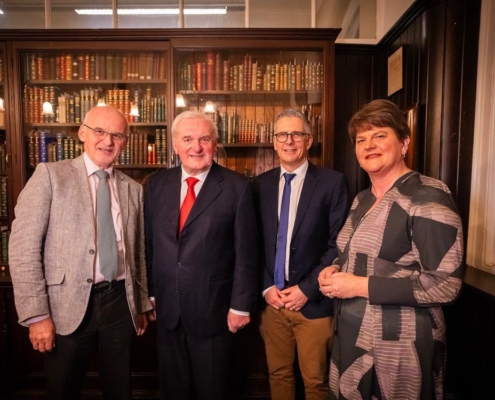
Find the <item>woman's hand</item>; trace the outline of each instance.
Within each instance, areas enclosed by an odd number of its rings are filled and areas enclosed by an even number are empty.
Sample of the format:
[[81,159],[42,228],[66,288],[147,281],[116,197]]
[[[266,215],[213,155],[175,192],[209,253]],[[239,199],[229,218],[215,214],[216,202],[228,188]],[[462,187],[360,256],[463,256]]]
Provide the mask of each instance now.
[[323,294],[324,295],[330,297],[328,293],[330,289],[329,285],[331,284],[331,276],[335,273],[339,271],[339,267],[337,265],[333,265],[328,267],[327,267],[321,271],[318,277],[319,287],[320,285],[320,290]]
[[335,297],[337,298],[346,299],[360,297],[368,298],[369,295],[368,290],[368,277],[361,277],[345,272],[333,272],[329,278],[319,280],[320,284],[320,289],[323,294],[331,298]]

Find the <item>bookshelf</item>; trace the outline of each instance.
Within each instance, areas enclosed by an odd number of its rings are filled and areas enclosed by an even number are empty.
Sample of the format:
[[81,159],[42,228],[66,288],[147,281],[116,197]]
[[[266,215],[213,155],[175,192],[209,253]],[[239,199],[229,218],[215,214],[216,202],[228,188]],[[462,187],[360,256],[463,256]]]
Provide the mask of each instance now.
[[89,48],[68,43],[57,43],[55,48],[47,48],[45,43],[31,42],[29,46],[20,48],[18,54],[20,60],[22,93],[21,98],[24,152],[27,179],[39,162],[50,162],[74,158],[83,153],[83,145],[78,138],[78,130],[88,110],[97,105],[112,105],[119,109],[128,119],[130,131],[126,147],[116,162],[116,167],[122,169],[138,181],[154,170],[169,165],[168,140],[168,52],[156,46],[139,45],[120,49],[105,43],[97,43]]
[[[0,94],[6,101],[5,123],[0,125],[0,145],[5,143],[5,170],[0,176],[7,179],[8,218],[0,218],[0,225],[10,228],[16,199],[42,157],[40,151],[40,133],[44,132],[45,162],[57,159],[57,143],[61,139],[62,156],[77,156],[79,143],[77,133],[84,114],[84,99],[92,105],[101,98],[116,104],[129,114],[133,103],[137,103],[139,118],[130,120],[130,148],[115,167],[142,183],[156,169],[179,165],[178,159],[172,152],[170,125],[176,115],[187,108],[204,111],[205,101],[212,101],[217,112],[217,122],[221,123],[223,112],[232,117],[235,109],[238,122],[245,121],[243,136],[237,135],[236,140],[228,140],[228,127],[218,148],[217,159],[220,164],[249,176],[254,176],[278,164],[270,138],[270,127],[279,111],[292,106],[300,107],[307,106],[307,111],[318,124],[317,142],[312,145],[311,158],[317,165],[333,167],[334,42],[339,30],[329,29],[180,29],[8,30],[0,30],[0,56],[3,68],[3,79],[0,84]],[[17,323],[9,270],[0,276],[0,321],[4,321],[5,329],[0,331],[0,373],[7,383],[0,388],[0,397],[14,397],[20,393],[27,398],[40,398],[44,397],[43,358],[31,350],[26,329]],[[223,87],[210,89],[184,86],[183,66],[206,62],[210,51],[231,66],[243,65],[245,57],[266,73],[266,65],[300,65],[301,74],[304,66],[316,65],[320,67],[319,87],[291,86],[280,88],[280,69],[278,90],[261,86],[245,90]],[[132,362],[134,397],[159,398],[154,325],[149,325],[151,332],[137,340]],[[237,378],[246,397],[256,397],[262,391],[269,399],[269,387],[266,379],[265,358],[261,340],[254,324],[242,334],[242,352],[257,360],[238,369]],[[96,363],[89,368],[82,398],[100,396]],[[54,115],[42,115],[44,99],[51,103]],[[175,100],[178,93],[185,98],[186,108],[176,106]],[[77,95],[79,106],[77,114],[75,108]],[[259,136],[252,135],[253,125]],[[74,102],[71,113],[71,94]],[[150,64],[152,73],[146,74]]]
[[[275,43],[257,43],[247,40],[208,40],[196,40],[193,45],[184,40],[172,40],[174,59],[174,90],[176,98],[175,115],[185,110],[195,110],[209,114],[217,125],[219,136],[217,160],[220,164],[252,177],[278,165],[279,161],[273,149],[274,117],[285,108],[298,108],[306,114],[311,124],[315,142],[310,152],[310,159],[317,165],[331,165],[333,159],[321,148],[330,146],[333,133],[330,117],[333,101],[330,52],[330,42],[280,40]],[[213,106],[213,110],[206,110],[207,102]],[[183,98],[184,104],[178,105]]]

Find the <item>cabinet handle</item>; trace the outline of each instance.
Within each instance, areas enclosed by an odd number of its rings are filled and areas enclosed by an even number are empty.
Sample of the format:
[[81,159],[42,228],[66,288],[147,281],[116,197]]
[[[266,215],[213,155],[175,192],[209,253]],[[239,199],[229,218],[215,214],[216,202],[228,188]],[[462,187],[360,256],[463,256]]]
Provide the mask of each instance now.
[[6,153],[5,158],[6,166],[10,166],[9,163],[9,155],[7,154]]

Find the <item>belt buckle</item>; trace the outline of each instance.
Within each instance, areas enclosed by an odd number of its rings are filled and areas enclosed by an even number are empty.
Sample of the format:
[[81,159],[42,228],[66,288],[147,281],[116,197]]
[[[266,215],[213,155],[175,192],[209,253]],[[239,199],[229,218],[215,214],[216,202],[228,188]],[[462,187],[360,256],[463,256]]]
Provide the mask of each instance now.
[[110,281],[104,281],[94,285],[94,290],[97,292],[104,292],[109,291],[112,287],[112,282]]

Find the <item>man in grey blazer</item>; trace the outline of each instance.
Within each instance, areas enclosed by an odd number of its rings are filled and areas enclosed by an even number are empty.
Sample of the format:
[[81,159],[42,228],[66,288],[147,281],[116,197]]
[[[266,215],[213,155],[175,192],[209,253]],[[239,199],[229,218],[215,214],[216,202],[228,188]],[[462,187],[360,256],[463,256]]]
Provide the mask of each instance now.
[[[94,350],[98,349],[104,398],[131,399],[130,380],[130,359],[133,336],[144,334],[147,324],[146,313],[152,308],[148,298],[144,248],[143,199],[142,186],[111,166],[127,142],[128,124],[123,114],[112,106],[94,107],[88,112],[78,133],[80,140],[84,142],[85,153],[76,159],[39,164],[18,198],[9,246],[11,271],[16,307],[20,324],[29,327],[29,336],[34,349],[45,354],[45,373],[47,380],[47,399],[79,399],[86,370]],[[100,187],[106,190],[108,223],[99,223],[101,207]],[[102,227],[109,227],[110,245],[101,244]],[[111,259],[112,268],[107,269],[107,259]]]

